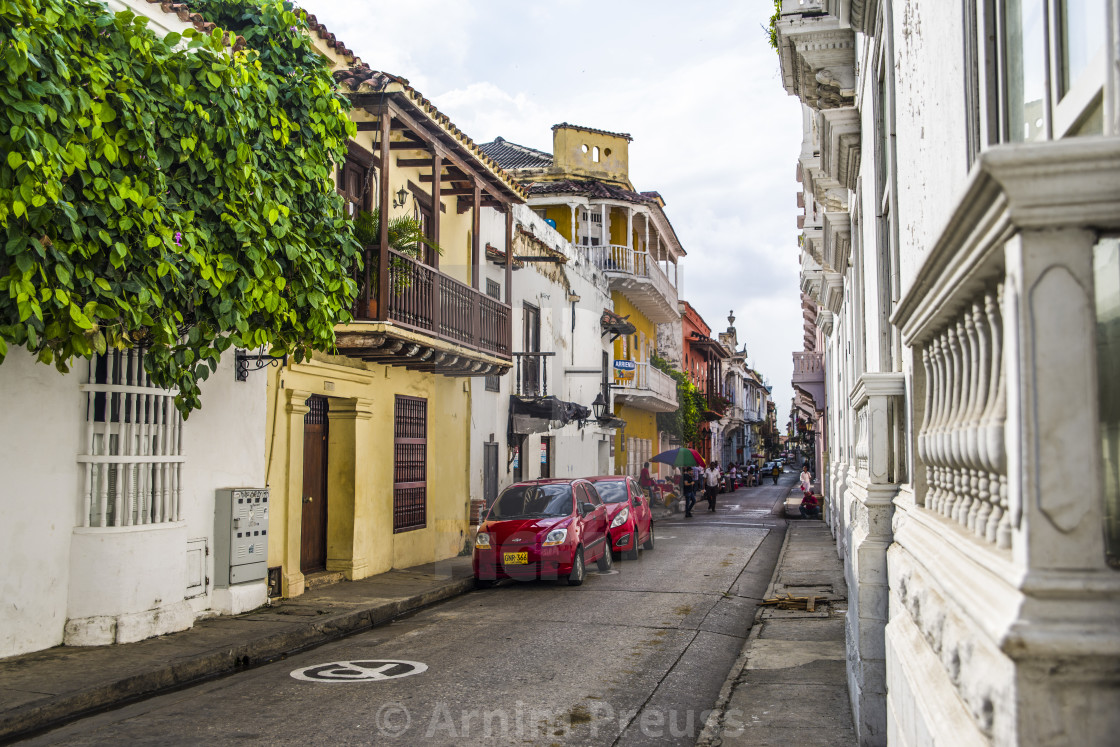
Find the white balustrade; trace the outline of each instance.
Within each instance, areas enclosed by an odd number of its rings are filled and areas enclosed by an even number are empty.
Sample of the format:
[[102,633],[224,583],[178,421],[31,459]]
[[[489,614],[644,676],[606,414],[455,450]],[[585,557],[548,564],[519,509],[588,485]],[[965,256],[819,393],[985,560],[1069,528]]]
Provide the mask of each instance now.
[[589,247],[591,260],[598,269],[606,273],[622,273],[649,280],[660,293],[675,304],[677,300],[677,291],[656,260],[652,259],[648,253],[621,245],[602,245],[604,246]]
[[925,507],[956,522],[1000,548],[1010,547],[1012,525],[1007,499],[1007,465],[1004,430],[1007,409],[1003,343],[1002,284],[970,299],[923,347],[921,357],[926,379],[925,418],[917,439],[918,454],[925,466],[928,486]]
[[614,383],[616,387],[627,390],[647,390],[664,399],[677,402],[676,381],[647,362],[635,364],[634,376],[630,378],[621,378],[616,376]]

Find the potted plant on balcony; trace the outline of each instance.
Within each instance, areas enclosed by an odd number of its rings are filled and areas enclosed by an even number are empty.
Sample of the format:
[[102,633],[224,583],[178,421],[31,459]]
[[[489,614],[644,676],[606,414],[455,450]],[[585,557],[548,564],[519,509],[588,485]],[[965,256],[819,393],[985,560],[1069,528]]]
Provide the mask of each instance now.
[[[419,220],[407,215],[389,218],[387,229],[389,248],[414,259],[420,259],[423,246],[427,246],[442,255],[442,249],[427,237]],[[372,211],[360,211],[355,218],[353,224],[354,235],[363,246],[374,247],[375,251],[366,253],[368,263],[375,257],[380,237],[380,211],[376,208]],[[399,293],[411,286],[411,279],[407,263],[400,258],[392,257],[390,264],[390,274],[394,281],[394,292]],[[370,278],[374,288],[378,287],[377,264],[371,263]]]

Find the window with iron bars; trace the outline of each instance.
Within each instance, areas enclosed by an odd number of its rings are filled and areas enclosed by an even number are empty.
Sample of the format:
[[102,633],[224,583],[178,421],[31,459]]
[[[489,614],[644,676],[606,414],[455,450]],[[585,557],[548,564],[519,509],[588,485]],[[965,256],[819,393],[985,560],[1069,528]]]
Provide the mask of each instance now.
[[174,522],[181,519],[182,483],[182,418],[174,406],[175,391],[156,388],[143,366],[144,348],[133,348],[96,355],[89,361],[87,382],[80,387],[86,399],[85,450],[77,459],[84,467],[82,522],[85,527],[115,527]]
[[393,527],[395,533],[426,527],[426,443],[427,399],[397,395],[395,401],[394,434],[394,486]]

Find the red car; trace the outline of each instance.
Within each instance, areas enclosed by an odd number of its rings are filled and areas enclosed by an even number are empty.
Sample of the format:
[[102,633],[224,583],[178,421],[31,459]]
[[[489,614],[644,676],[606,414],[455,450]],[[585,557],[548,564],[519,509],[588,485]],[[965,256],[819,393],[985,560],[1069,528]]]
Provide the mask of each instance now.
[[651,550],[654,546],[653,519],[648,500],[635,478],[624,476],[600,476],[588,478],[595,486],[607,507],[612,549],[627,559],[638,559],[639,549]]
[[473,557],[473,569],[477,587],[487,587],[506,577],[521,580],[544,579],[566,579],[569,585],[577,586],[583,583],[586,573],[586,563],[596,562],[600,571],[610,570],[613,560],[608,543],[608,512],[595,487],[585,479],[552,479],[521,482],[508,487],[495,499],[477,533]]

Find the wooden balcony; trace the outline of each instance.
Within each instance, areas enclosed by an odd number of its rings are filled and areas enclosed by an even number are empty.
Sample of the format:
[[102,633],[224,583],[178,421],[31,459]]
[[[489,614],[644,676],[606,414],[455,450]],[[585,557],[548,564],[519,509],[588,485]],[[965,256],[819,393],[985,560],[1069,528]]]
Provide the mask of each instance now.
[[352,357],[452,376],[479,376],[504,374],[511,366],[511,310],[509,306],[403,253],[389,248],[388,303],[379,305],[374,268],[378,267],[378,248],[366,247],[362,275],[358,279],[359,293],[354,312],[355,322],[335,329],[338,352]]

